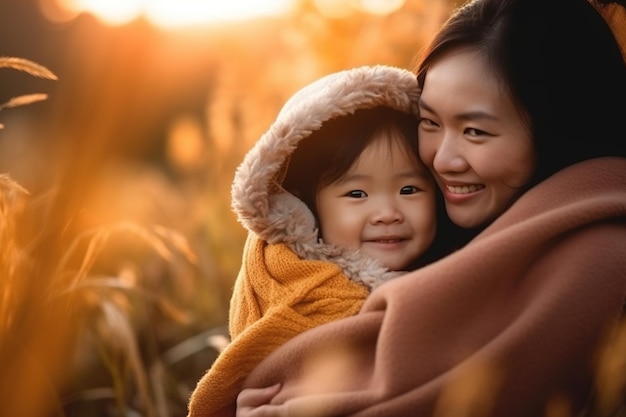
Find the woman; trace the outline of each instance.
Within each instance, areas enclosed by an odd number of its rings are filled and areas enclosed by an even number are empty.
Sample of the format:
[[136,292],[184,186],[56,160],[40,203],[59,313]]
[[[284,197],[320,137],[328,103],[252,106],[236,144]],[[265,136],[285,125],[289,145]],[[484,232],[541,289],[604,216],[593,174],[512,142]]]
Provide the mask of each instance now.
[[416,73],[421,86],[419,154],[438,181],[450,219],[473,236],[469,244],[441,260],[381,286],[371,294],[359,314],[303,333],[270,355],[249,375],[245,386],[268,389],[244,390],[239,397],[238,416],[420,416],[443,415],[518,416],[569,415],[592,407],[596,362],[602,341],[621,317],[626,295],[626,165],[624,116],[626,112],[626,67],[617,42],[597,10],[585,0],[475,0],[455,12],[430,45]]

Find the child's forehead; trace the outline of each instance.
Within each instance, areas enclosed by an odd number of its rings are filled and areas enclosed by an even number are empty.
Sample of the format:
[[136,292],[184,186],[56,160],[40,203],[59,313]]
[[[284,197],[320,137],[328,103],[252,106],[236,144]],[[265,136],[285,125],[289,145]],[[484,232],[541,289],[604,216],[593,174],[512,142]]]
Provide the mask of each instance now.
[[365,147],[362,152],[363,153],[369,150],[369,152],[380,154],[381,156],[386,155],[391,157],[405,155],[419,160],[417,142],[409,138],[404,137],[402,133],[398,130],[392,130],[386,129],[375,133],[372,137],[371,141]]
[[388,132],[383,132],[373,137],[373,139],[363,150],[353,163],[349,171],[351,171],[357,168],[375,170],[383,163],[388,162],[393,165],[400,164],[410,164],[415,170],[417,175],[428,176],[429,174],[425,166],[421,161],[415,148],[414,148],[397,134],[392,134]]

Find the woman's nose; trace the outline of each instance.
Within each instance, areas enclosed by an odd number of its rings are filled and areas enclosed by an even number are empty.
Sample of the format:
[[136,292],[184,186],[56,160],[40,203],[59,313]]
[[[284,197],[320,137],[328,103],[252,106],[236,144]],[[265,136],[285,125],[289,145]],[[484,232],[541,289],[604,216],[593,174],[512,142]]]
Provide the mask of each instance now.
[[468,164],[462,153],[461,145],[455,138],[450,135],[446,135],[440,142],[433,159],[433,167],[436,172],[441,174],[445,173],[462,172],[468,169]]

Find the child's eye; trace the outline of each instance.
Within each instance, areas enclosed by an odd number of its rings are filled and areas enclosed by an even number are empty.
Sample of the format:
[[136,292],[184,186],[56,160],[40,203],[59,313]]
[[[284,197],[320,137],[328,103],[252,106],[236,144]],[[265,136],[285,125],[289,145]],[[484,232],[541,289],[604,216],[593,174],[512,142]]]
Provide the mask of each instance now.
[[418,187],[414,186],[405,186],[401,188],[400,193],[405,195],[408,194],[414,194],[420,191],[420,190]]
[[345,194],[347,197],[354,198],[363,198],[367,197],[367,193],[361,190],[352,190]]

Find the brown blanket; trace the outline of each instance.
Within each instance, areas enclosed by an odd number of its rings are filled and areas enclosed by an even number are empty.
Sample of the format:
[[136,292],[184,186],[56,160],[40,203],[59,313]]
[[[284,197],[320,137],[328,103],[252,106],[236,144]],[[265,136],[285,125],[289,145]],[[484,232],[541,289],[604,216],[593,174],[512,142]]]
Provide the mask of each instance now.
[[526,193],[503,215],[464,248],[431,265],[382,285],[371,294],[359,315],[329,323],[306,332],[289,341],[264,360],[246,379],[246,387],[264,387],[281,381],[284,386],[272,403],[284,405],[289,416],[508,416],[543,416],[547,406],[582,407],[591,385],[598,344],[621,314],[626,294],[626,159],[601,158],[569,167]]

